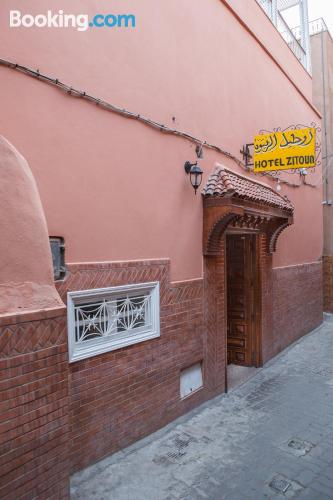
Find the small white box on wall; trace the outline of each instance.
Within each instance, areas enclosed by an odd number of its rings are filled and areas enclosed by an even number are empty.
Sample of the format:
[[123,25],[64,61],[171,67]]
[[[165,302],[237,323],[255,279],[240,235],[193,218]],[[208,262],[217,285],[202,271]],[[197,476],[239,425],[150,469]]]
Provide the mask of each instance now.
[[181,399],[200,389],[203,385],[202,366],[201,362],[193,365],[181,371],[180,376],[180,393]]

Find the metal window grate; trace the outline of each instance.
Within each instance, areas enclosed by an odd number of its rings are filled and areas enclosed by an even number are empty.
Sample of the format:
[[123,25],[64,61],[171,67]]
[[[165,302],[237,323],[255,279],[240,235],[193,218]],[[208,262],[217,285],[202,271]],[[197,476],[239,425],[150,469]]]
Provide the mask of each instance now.
[[299,0],[278,0],[277,3],[277,7],[280,11],[291,8],[300,4]]
[[[307,8],[307,0],[257,0],[257,2],[262,8],[275,25],[289,47],[305,68],[310,72],[311,68],[310,59],[310,48],[308,19]],[[286,22],[285,15],[289,9],[299,7],[299,18],[300,26],[296,27],[291,26]]]
[[133,295],[127,294],[121,297],[117,297],[96,302],[79,305],[75,306],[76,342],[82,342],[101,337],[118,334],[124,332],[130,333],[132,331],[136,333],[144,328],[152,327],[151,308],[152,295],[147,291],[144,295]]
[[160,336],[159,307],[159,282],[120,286],[103,289],[90,290],[68,293],[68,334],[70,361],[75,361],[154,338]]
[[257,1],[262,8],[271,19],[272,19],[273,13],[272,1],[270,0],[257,0]]
[[319,18],[319,19],[314,20],[309,23],[309,27],[310,35],[314,35],[325,31],[328,31],[328,28],[323,18]]

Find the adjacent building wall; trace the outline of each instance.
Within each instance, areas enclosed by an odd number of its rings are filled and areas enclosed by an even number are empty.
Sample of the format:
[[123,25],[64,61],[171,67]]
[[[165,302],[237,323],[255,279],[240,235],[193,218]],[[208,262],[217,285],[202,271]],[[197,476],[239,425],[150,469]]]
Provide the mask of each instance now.
[[322,32],[312,36],[311,41],[313,76],[313,101],[323,115],[322,126],[323,181],[323,210],[324,232],[323,263],[324,308],[328,312],[333,312],[333,200],[333,130],[333,41],[328,31],[322,31]]

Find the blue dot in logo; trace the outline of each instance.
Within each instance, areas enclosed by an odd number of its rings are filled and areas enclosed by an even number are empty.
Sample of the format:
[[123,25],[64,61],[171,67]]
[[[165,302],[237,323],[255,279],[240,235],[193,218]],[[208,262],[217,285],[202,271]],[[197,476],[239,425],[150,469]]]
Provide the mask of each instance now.
[[92,27],[94,26],[93,22],[89,22],[89,26]]

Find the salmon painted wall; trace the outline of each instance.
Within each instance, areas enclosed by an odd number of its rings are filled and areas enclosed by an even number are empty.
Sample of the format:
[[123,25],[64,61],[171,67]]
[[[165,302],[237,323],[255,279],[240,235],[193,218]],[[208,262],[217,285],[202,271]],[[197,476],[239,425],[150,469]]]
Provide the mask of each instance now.
[[[312,81],[254,0],[244,2],[244,18],[252,31],[269,45],[272,58],[237,18],[230,7],[241,10],[239,1],[206,0],[201,2],[170,0],[166,2],[152,0],[72,1],[65,7],[55,0],[35,0],[29,8],[24,0],[2,0],[0,8],[0,57],[35,68],[98,97],[216,144],[238,156],[242,145],[251,141],[258,130],[299,123],[321,122],[319,116],[306,98]],[[178,138],[164,135],[141,124],[113,114],[19,73],[0,66],[0,132],[26,157],[36,178],[51,235],[65,237],[67,262],[127,260],[170,257],[172,280],[190,279],[202,276],[202,201],[199,195],[195,196],[183,169],[185,160],[196,160],[194,145]],[[318,187],[289,188],[284,186],[282,190],[295,204],[295,225],[280,236],[274,266],[316,261],[322,255],[322,193],[319,168],[316,173],[308,176],[308,182],[319,182]],[[93,28],[81,33],[72,29],[32,28],[9,28],[9,9],[15,9],[35,15],[61,8],[67,13],[134,13],[138,26],[132,29]],[[217,161],[237,170],[236,166],[218,153],[207,150],[201,163],[207,179]],[[293,182],[299,182],[298,175],[286,176]],[[273,58],[283,65],[284,73]]]
[[281,34],[275,28],[270,19],[256,1],[252,0],[225,0],[224,3],[235,13],[258,40],[269,52],[275,59],[282,69],[295,84],[308,100],[312,100],[312,80],[309,74],[299,62],[283,39]]

